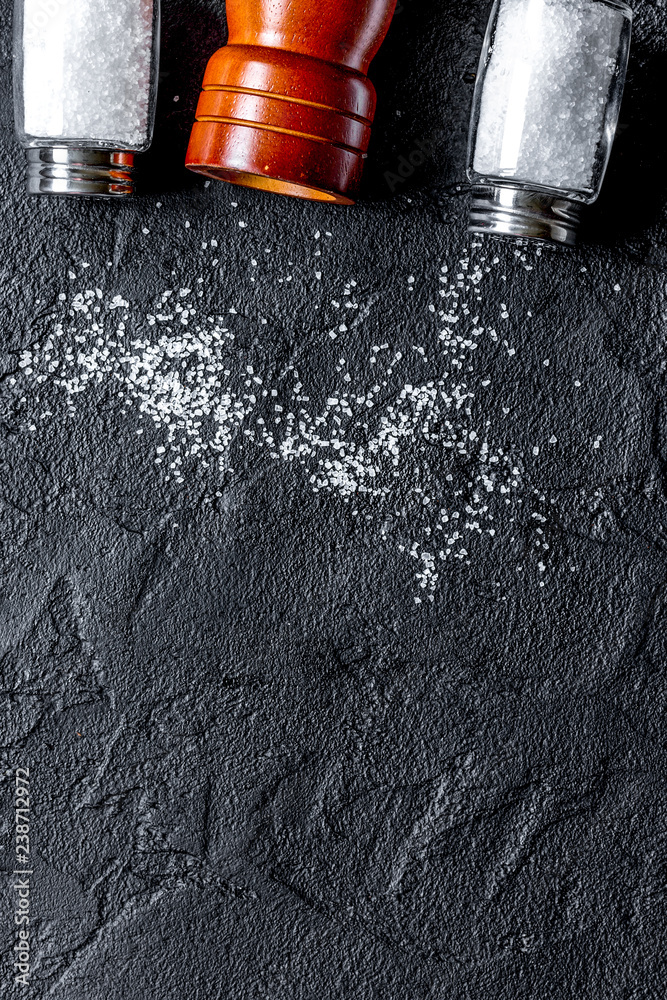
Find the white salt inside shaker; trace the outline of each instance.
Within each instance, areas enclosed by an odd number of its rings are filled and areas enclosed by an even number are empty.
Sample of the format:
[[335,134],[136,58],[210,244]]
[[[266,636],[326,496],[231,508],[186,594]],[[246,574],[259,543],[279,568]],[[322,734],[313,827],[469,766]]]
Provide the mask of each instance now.
[[582,205],[594,201],[599,194],[617,123],[629,50],[632,11],[614,0],[497,0],[490,18],[475,89],[469,146],[468,175],[474,186],[469,231],[548,239],[567,244],[574,243]]
[[159,31],[159,0],[16,0],[14,35],[15,71],[15,107],[17,132],[28,153],[28,190],[32,193],[88,194],[112,196],[132,193],[134,186],[134,154],[146,150],[151,142],[156,98]]

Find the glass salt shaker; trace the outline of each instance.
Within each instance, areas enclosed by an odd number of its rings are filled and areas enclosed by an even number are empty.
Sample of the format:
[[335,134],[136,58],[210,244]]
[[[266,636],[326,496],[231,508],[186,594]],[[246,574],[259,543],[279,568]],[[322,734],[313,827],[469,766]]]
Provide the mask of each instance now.
[[14,39],[14,91],[16,131],[27,152],[29,193],[83,195],[118,197],[134,193],[134,154],[145,151],[151,143],[155,113],[159,43],[160,0],[15,0]]
[[632,10],[617,0],[496,0],[490,17],[475,87],[468,151],[468,176],[473,185],[469,232],[546,239],[569,246],[575,243],[582,206],[594,202],[600,191],[616,129],[629,54]]

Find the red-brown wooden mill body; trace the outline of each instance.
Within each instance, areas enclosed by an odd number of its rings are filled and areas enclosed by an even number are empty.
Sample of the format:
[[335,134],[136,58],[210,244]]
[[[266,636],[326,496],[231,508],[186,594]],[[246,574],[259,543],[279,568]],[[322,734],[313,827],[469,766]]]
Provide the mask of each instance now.
[[186,166],[206,176],[302,198],[351,205],[358,190],[376,105],[376,93],[366,73],[388,30],[397,0],[227,0],[229,43],[214,54],[208,63],[186,159]]

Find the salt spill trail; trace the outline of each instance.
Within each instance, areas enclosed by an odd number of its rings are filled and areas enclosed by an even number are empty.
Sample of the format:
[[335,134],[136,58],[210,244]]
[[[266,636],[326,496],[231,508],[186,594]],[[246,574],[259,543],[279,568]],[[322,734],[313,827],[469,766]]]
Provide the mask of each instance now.
[[[512,357],[508,305],[485,295],[485,278],[502,265],[492,244],[477,242],[453,266],[446,264],[433,274],[424,344],[409,344],[403,332],[386,330],[386,339],[373,345],[362,364],[348,362],[345,347],[359,342],[359,331],[347,324],[373,309],[360,301],[356,278],[333,284],[321,313],[314,313],[313,349],[339,352],[329,386],[308,385],[308,370],[291,362],[280,371],[266,361],[261,371],[248,351],[235,346],[235,307],[224,315],[208,314],[200,277],[158,294],[149,313],[95,284],[85,264],[68,274],[67,292],[60,292],[53,332],[20,355],[21,377],[56,386],[63,392],[67,412],[75,413],[81,397],[93,386],[116,387],[119,404],[138,411],[140,435],[147,421],[155,424],[155,462],[163,468],[165,479],[184,484],[190,464],[201,463],[215,484],[206,502],[213,502],[241,449],[260,449],[274,461],[301,466],[304,489],[333,494],[349,505],[350,515],[376,523],[382,541],[397,535],[386,526],[400,524],[398,548],[415,561],[415,601],[434,600],[444,563],[454,559],[470,566],[475,544],[514,522],[512,507],[524,491],[524,455],[497,443],[506,433],[485,417],[484,394],[491,382],[484,369],[499,350]],[[511,266],[529,271],[539,264],[540,250],[517,249]],[[549,548],[540,526],[545,516],[534,511],[539,573],[545,571],[541,556]],[[217,267],[216,240],[204,242],[203,267]],[[48,410],[41,419],[61,419]],[[417,287],[409,276],[407,293]]]

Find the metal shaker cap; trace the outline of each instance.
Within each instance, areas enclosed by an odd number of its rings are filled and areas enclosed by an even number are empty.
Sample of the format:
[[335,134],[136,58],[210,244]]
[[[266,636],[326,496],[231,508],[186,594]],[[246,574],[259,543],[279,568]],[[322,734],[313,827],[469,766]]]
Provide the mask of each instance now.
[[130,152],[63,146],[43,147],[31,147],[26,150],[28,167],[27,188],[29,194],[74,195],[113,198],[134,194],[134,154]]

